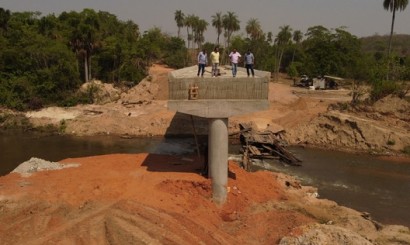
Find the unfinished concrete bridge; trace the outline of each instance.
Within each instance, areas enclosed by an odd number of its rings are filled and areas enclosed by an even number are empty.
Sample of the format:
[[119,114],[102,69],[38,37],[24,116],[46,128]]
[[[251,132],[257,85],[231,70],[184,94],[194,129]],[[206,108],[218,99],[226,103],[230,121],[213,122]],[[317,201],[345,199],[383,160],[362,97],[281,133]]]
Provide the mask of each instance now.
[[192,66],[170,72],[169,77],[169,94],[168,109],[182,113],[200,117],[207,118],[209,123],[208,148],[208,160],[209,168],[208,175],[211,179],[212,185],[213,201],[221,205],[226,201],[227,193],[228,169],[228,118],[232,116],[268,109],[269,106],[268,99],[270,72],[255,70],[255,77],[248,77],[245,68],[239,68],[236,77],[233,77],[230,69],[221,67],[220,72],[220,76],[212,77],[208,66],[207,68],[204,77],[197,77],[197,66]]

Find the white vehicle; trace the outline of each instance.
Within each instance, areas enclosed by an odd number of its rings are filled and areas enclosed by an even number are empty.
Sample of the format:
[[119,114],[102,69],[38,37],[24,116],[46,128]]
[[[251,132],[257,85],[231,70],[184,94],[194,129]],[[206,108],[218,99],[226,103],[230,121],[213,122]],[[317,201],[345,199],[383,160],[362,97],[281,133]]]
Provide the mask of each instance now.
[[338,77],[325,75],[324,77],[318,78],[313,79],[313,85],[310,87],[313,87],[315,89],[338,89],[339,85],[339,82],[343,81],[345,79]]

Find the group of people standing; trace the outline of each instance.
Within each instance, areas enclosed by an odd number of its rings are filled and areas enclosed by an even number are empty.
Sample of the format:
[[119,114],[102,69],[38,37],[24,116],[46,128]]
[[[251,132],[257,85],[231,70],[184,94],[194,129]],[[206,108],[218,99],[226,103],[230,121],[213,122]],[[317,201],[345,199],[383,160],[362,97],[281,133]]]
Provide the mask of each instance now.
[[[211,51],[210,58],[212,66],[212,77],[218,76],[219,59],[220,57],[219,48],[216,46],[212,52]],[[244,61],[247,72],[248,78],[251,74],[254,78],[254,67],[253,69],[255,59],[253,53],[249,49],[244,56]],[[206,50],[203,49],[198,55],[197,59],[198,61],[198,69],[197,76],[204,76],[205,68],[208,63],[207,55]],[[230,52],[229,57],[231,62],[232,68],[232,74],[235,78],[237,74],[237,68],[242,56],[235,48]]]

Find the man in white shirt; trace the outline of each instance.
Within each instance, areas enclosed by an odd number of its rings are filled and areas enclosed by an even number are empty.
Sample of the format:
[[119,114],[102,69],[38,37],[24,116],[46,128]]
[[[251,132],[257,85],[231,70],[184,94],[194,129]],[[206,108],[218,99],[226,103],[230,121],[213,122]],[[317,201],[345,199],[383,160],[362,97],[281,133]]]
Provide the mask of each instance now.
[[232,52],[229,55],[231,61],[232,67],[232,73],[233,77],[236,77],[237,71],[238,62],[239,62],[241,56],[239,52],[234,48]]

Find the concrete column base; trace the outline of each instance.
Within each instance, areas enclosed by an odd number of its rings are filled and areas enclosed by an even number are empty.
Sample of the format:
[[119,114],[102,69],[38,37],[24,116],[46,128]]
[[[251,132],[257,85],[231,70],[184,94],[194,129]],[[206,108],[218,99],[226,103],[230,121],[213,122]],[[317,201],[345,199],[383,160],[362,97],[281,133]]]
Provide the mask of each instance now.
[[227,194],[228,168],[228,118],[221,118],[213,119],[213,118],[209,120],[208,152],[209,170],[209,176],[212,181],[212,186],[213,198],[214,202],[220,205],[226,202]]

